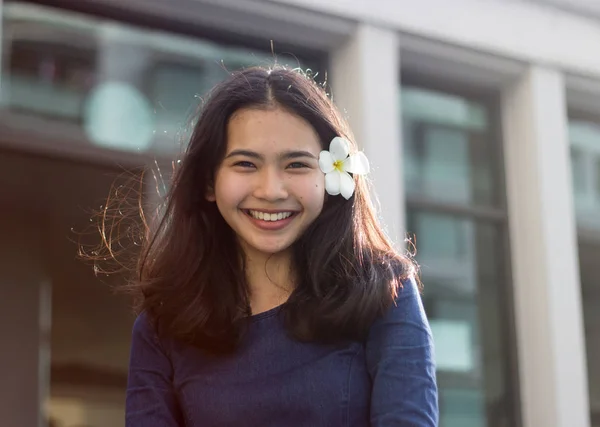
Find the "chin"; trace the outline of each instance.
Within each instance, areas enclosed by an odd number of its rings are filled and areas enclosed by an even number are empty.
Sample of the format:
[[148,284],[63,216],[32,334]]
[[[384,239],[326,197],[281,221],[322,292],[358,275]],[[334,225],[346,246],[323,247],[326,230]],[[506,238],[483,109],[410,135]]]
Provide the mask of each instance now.
[[290,247],[291,246],[277,247],[268,246],[264,247],[257,247],[256,250],[262,253],[269,255],[276,255],[287,251]]
[[271,255],[275,255],[287,251],[291,248],[293,241],[288,244],[287,243],[283,244],[279,243],[273,244],[264,243],[266,244],[261,244],[249,245],[256,251],[264,254]]

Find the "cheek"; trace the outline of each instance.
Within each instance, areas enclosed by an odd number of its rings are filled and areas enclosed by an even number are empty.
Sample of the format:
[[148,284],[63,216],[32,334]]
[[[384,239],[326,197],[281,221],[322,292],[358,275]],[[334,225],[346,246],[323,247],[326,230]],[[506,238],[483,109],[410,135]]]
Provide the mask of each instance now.
[[215,184],[215,188],[214,192],[217,204],[220,206],[230,205],[239,203],[244,193],[244,180],[241,180],[230,174],[224,173],[216,175]]
[[304,205],[311,210],[317,215],[322,210],[326,195],[325,194],[325,187],[324,176],[312,180],[304,186],[303,197],[302,197]]

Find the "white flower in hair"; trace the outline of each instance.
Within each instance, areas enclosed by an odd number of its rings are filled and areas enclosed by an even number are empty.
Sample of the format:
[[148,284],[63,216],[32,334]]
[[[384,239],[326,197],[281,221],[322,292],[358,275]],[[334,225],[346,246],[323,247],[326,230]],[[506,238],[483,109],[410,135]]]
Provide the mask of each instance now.
[[369,173],[370,169],[369,162],[364,153],[360,152],[350,155],[349,153],[350,145],[347,140],[340,137],[334,137],[330,144],[329,151],[324,150],[320,152],[319,159],[319,164],[320,168],[325,175],[325,187],[328,194],[333,195],[341,194],[345,199],[349,199],[354,192],[355,184],[353,177],[349,174],[363,175]]

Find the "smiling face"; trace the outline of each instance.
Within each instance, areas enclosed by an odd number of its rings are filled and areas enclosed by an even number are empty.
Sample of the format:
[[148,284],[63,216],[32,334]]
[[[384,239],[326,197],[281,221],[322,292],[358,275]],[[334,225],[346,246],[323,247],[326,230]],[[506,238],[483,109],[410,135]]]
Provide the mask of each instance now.
[[208,196],[209,200],[215,201],[222,216],[235,232],[246,255],[259,254],[278,254],[288,250],[322,211],[324,202],[324,175],[318,166],[318,157],[322,148],[317,134],[310,124],[301,118],[280,108],[270,110],[250,109],[239,110],[230,119],[227,129],[227,147],[224,159],[216,170],[214,191]]

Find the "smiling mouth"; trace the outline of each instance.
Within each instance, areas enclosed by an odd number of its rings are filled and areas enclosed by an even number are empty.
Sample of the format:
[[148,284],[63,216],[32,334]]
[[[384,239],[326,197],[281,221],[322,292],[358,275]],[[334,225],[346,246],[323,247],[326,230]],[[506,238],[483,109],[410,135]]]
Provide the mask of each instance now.
[[251,217],[257,220],[261,220],[267,222],[275,222],[284,220],[296,215],[298,212],[291,211],[269,212],[258,211],[256,210],[245,209],[244,212]]

